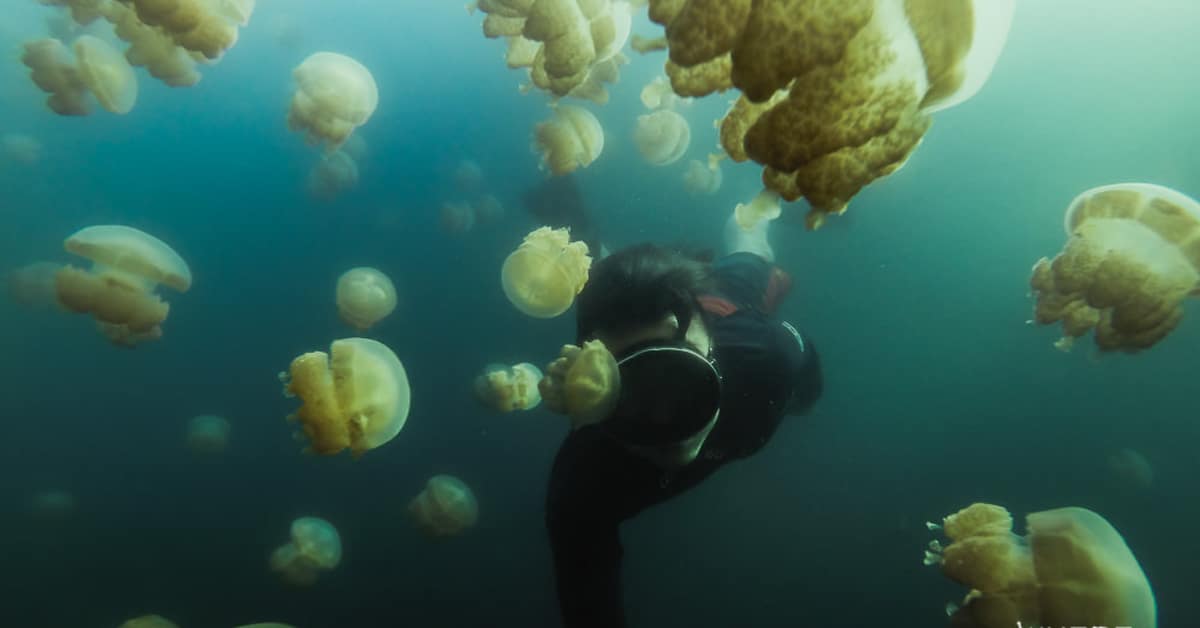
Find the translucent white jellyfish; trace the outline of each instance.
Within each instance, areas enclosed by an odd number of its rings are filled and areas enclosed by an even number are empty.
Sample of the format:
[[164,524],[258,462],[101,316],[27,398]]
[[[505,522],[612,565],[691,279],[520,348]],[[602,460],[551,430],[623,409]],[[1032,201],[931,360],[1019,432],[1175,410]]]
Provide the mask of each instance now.
[[710,154],[706,164],[696,160],[689,161],[688,167],[683,176],[684,185],[688,192],[694,195],[711,195],[716,193],[721,187],[723,176],[719,165],[722,156],[718,154]]
[[734,218],[739,227],[747,231],[754,230],[760,223],[775,220],[781,215],[780,196],[771,190],[763,189],[750,203],[740,203],[735,207]]
[[634,141],[643,158],[652,165],[661,166],[673,163],[682,157],[690,143],[690,128],[686,120],[679,113],[669,110],[661,110],[639,116],[634,132]]
[[280,373],[285,396],[298,396],[302,402],[301,407],[287,419],[299,422],[310,444],[306,451],[321,455],[334,455],[348,448],[356,457],[389,441],[397,435],[406,423],[410,407],[411,393],[406,372],[401,362],[387,346],[377,341],[363,338],[348,338],[334,341],[328,354],[319,351],[302,354],[293,360],[288,373]]
[[378,89],[371,73],[359,62],[344,55],[328,52],[318,52],[308,57],[292,72],[298,88],[294,92],[288,117],[289,129],[304,132],[309,142],[315,144],[325,143],[331,148],[337,148],[360,126],[367,122],[378,106]]
[[534,409],[541,401],[538,384],[542,377],[541,371],[534,365],[527,363],[520,363],[510,367],[499,364],[488,365],[476,379],[473,386],[476,398],[487,407],[499,412]]
[[453,201],[443,203],[439,209],[439,221],[443,231],[453,235],[463,234],[471,230],[476,222],[476,210],[466,202]]
[[109,44],[91,35],[82,35],[73,43],[74,59],[63,42],[53,39],[44,39],[25,43],[22,61],[31,71],[31,80],[43,91],[48,93],[47,107],[60,115],[82,116],[90,113],[85,97],[90,92],[106,110],[118,114],[128,113],[136,102],[138,90],[137,80],[132,68],[124,56]]
[[76,500],[73,494],[67,491],[54,489],[42,491],[34,495],[30,507],[30,512],[35,518],[45,521],[62,521],[71,517],[76,512]]
[[1064,337],[1055,345],[1066,351],[1074,340],[1095,328],[1095,342],[1101,351],[1137,352],[1155,345],[1173,331],[1182,320],[1185,300],[1200,293],[1200,203],[1174,190],[1146,183],[1128,183],[1099,187],[1082,193],[1069,205],[1064,226],[1069,237],[1063,249],[1053,260],[1042,258],[1034,266],[1030,282],[1036,298],[1035,319],[1039,324],[1062,323]]
[[483,173],[481,168],[475,160],[465,159],[458,163],[454,172],[454,180],[456,185],[460,191],[470,191],[479,187],[483,182]]
[[550,170],[553,175],[563,175],[588,166],[598,158],[604,148],[604,132],[599,122],[591,112],[576,106],[559,104],[554,109],[554,118],[536,125],[534,135],[534,147],[541,155],[541,168]]
[[272,552],[269,563],[271,570],[277,572],[285,583],[304,587],[314,585],[321,571],[334,569],[339,563],[342,557],[342,548],[339,534],[331,523],[318,517],[306,516],[294,520],[290,528],[291,541]]
[[372,267],[356,267],[345,272],[339,277],[336,287],[336,302],[341,319],[349,325],[359,331],[365,331],[393,312],[397,303],[396,291],[392,282],[384,273]]
[[541,227],[528,234],[519,248],[507,257],[501,269],[501,279],[504,292],[512,304],[523,313],[536,318],[552,318],[567,310],[586,283],[592,259],[584,242],[571,242],[568,230]]
[[190,420],[188,425],[187,444],[192,452],[199,455],[214,455],[222,453],[227,448],[231,426],[229,421],[222,417],[214,415],[198,415]]
[[1152,466],[1145,456],[1137,450],[1125,448],[1110,455],[1107,460],[1107,466],[1117,480],[1129,486],[1144,490],[1152,487],[1154,480],[1154,471]]
[[142,616],[128,620],[122,623],[118,628],[180,628],[177,624],[161,616],[152,614]]
[[669,82],[663,76],[658,76],[645,86],[643,88],[640,93],[640,100],[645,107],[652,110],[665,109],[670,109],[674,107],[679,98],[673,91]]
[[180,292],[187,292],[193,280],[188,265],[172,248],[157,238],[131,227],[119,225],[99,225],[85,228],[68,237],[64,244],[66,251],[93,261],[92,269],[86,271],[69,265],[63,267],[56,275],[56,292],[60,305],[73,312],[91,314],[113,342],[121,343],[158,337],[170,307],[154,292],[159,284],[164,285]]
[[357,162],[342,150],[336,150],[322,155],[320,160],[315,164],[309,176],[308,183],[309,194],[314,198],[321,201],[331,201],[343,193],[357,186],[360,177]]
[[417,527],[429,538],[440,538],[456,536],[473,526],[478,521],[478,506],[476,498],[470,488],[459,479],[448,475],[436,475],[428,480],[424,490],[409,503],[408,514]]
[[485,223],[495,222],[503,218],[505,214],[505,209],[503,205],[494,195],[486,194],[479,199],[475,204],[475,214],[478,218],[480,222]]
[[31,165],[41,161],[43,150],[41,142],[36,138],[27,134],[15,133],[6,133],[0,139],[0,152],[6,160],[25,165]]
[[8,273],[6,279],[8,294],[12,301],[22,306],[33,309],[42,309],[54,307],[58,305],[55,283],[57,274],[62,268],[62,264],[50,262],[34,262]]
[[1012,628],[1016,626],[1109,626],[1156,627],[1156,605],[1150,583],[1120,533],[1100,515],[1087,509],[1072,507],[1032,513],[1026,517],[1027,535],[1023,538],[1012,533],[1013,519],[1005,508],[979,502],[945,518],[941,527],[951,543],[944,547],[935,540],[926,552],[926,564],[939,564],[946,577],[971,588],[960,607],[953,610],[951,625],[974,628]]

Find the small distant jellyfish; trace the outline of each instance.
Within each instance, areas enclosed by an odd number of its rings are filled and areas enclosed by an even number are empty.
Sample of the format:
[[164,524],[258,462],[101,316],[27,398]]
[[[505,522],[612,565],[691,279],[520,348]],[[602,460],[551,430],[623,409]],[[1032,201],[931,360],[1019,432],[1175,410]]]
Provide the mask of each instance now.
[[67,491],[58,489],[41,491],[34,496],[31,505],[31,514],[38,519],[45,521],[62,521],[71,517],[76,509],[76,500],[73,494]]
[[710,154],[707,160],[707,165],[697,160],[691,160],[682,178],[685,186],[689,193],[696,195],[713,195],[720,189],[722,182],[722,172],[719,165],[722,155],[718,154]]
[[128,620],[121,624],[118,628],[180,628],[177,624],[161,616],[152,614],[142,616]]
[[1153,485],[1154,479],[1153,467],[1144,455],[1138,451],[1126,448],[1110,455],[1107,460],[1108,467],[1112,474],[1121,482],[1139,489],[1149,489]]
[[431,538],[441,538],[457,536],[475,524],[478,519],[478,506],[476,498],[470,488],[459,479],[448,475],[436,475],[429,479],[424,490],[411,501],[408,507],[409,516],[421,532]]
[[336,287],[336,302],[340,317],[347,324],[361,332],[370,328],[393,312],[398,302],[395,287],[389,278],[379,270],[369,267],[356,267],[345,272],[339,277]]
[[510,367],[500,364],[488,365],[480,375],[476,377],[474,384],[475,397],[487,407],[499,412],[510,412],[518,410],[529,410],[538,406],[542,400],[538,388],[538,383],[542,378],[542,372],[535,366],[529,363],[520,363]]
[[592,260],[585,242],[571,242],[568,230],[542,227],[528,234],[518,249],[508,256],[501,269],[501,278],[504,291],[511,303],[522,312],[535,318],[552,318],[568,310],[586,282]]
[[495,222],[503,218],[505,211],[503,204],[494,195],[488,194],[480,198],[475,204],[475,214],[478,218],[480,222],[485,223]]
[[336,529],[330,522],[317,517],[305,516],[294,520],[290,528],[291,541],[272,552],[269,563],[271,570],[278,573],[284,582],[293,586],[306,587],[315,584],[321,571],[334,569],[340,562],[342,554],[340,537]]
[[439,220],[442,228],[447,234],[456,235],[466,233],[474,227],[476,220],[476,214],[475,209],[465,202],[447,202],[442,204],[439,210]]
[[482,183],[484,178],[481,167],[474,160],[464,159],[457,166],[454,173],[454,179],[458,188],[463,191],[469,191],[479,187]]
[[41,142],[34,137],[18,133],[9,133],[0,137],[0,153],[7,159],[25,165],[32,165],[41,160],[43,150]]
[[216,455],[224,452],[228,445],[230,426],[229,421],[222,417],[214,415],[200,415],[191,419],[188,425],[187,443],[190,450],[197,455]]
[[410,409],[411,394],[406,371],[392,350],[380,342],[364,338],[348,338],[333,341],[329,353],[318,351],[302,354],[293,360],[288,373],[280,373],[285,396],[301,398],[302,406],[287,419],[298,422],[310,445],[305,451],[319,455],[334,455],[348,448],[357,457],[392,440],[405,425]]
[[669,165],[680,159],[690,144],[690,127],[685,118],[673,111],[666,109],[639,116],[634,133],[634,141],[639,151],[648,163],[655,166]]
[[310,172],[307,185],[308,191],[311,197],[319,201],[328,202],[332,201],[344,192],[351,190],[358,185],[360,177],[357,161],[341,149],[324,154],[314,166]]

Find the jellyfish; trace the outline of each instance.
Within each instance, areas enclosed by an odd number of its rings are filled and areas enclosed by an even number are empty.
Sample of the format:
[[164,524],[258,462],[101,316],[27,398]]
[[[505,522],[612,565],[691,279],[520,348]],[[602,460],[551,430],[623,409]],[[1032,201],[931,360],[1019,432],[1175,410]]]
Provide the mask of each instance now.
[[678,100],[678,96],[674,93],[668,81],[663,76],[658,76],[645,86],[643,88],[640,93],[640,99],[643,105],[648,109],[654,110],[665,109],[671,109]]
[[709,154],[707,161],[707,165],[697,160],[691,160],[683,176],[684,187],[693,195],[713,195],[720,189],[722,182],[722,172],[719,165],[722,155],[718,154]]
[[464,159],[456,167],[454,173],[454,180],[456,185],[460,191],[470,191],[479,187],[483,181],[483,175],[481,167],[474,160]]
[[326,202],[331,201],[344,192],[356,187],[359,181],[359,170],[356,161],[345,152],[340,149],[323,154],[310,173],[308,181],[308,192],[315,199]]
[[750,203],[740,203],[735,207],[734,218],[739,227],[746,231],[752,231],[761,223],[772,221],[778,218],[781,214],[780,198],[778,194],[768,189],[763,189]]
[[395,437],[405,425],[410,408],[411,394],[406,372],[401,362],[387,346],[377,341],[363,338],[348,338],[333,341],[329,353],[318,351],[302,354],[293,360],[288,373],[280,373],[285,396],[299,396],[303,405],[287,419],[299,422],[309,444],[307,451],[319,455],[334,455],[348,448],[355,457],[383,445]]
[[467,202],[444,202],[439,209],[439,222],[444,232],[454,235],[462,234],[471,230],[475,225],[476,211]]
[[1076,197],[1067,210],[1064,226],[1069,237],[1062,251],[1052,260],[1041,258],[1033,268],[1031,284],[1036,300],[1034,321],[1042,325],[1062,322],[1064,337],[1055,345],[1066,351],[1076,339],[1095,329],[1095,342],[1101,351],[1135,352],[1155,346],[1175,329],[1184,315],[1183,302],[1200,291],[1200,203],[1172,189],[1144,183],[1127,183],[1093,188]]
[[291,539],[289,543],[281,546],[272,553],[269,563],[271,570],[278,573],[284,582],[293,586],[306,587],[315,583],[321,571],[334,569],[341,561],[342,551],[340,537],[336,529],[329,521],[316,517],[307,516],[298,518],[292,522],[290,530]]
[[238,41],[238,27],[248,23],[255,6],[255,0],[124,0],[126,4],[136,11],[137,18],[148,26],[159,28],[179,46],[208,60],[217,60]]
[[76,512],[76,497],[66,490],[52,489],[39,492],[32,499],[30,510],[31,514],[38,519],[45,521],[62,521],[68,519]]
[[31,71],[31,80],[43,91],[50,94],[45,104],[55,113],[66,116],[81,116],[89,113],[86,95],[90,92],[105,110],[118,114],[128,113],[137,100],[137,81],[132,69],[122,54],[104,41],[88,34],[75,39],[72,49],[75,57],[61,41],[54,39],[43,39],[24,43],[22,61]]
[[177,624],[159,615],[150,614],[128,620],[122,623],[118,628],[179,628]]
[[436,475],[428,480],[424,490],[408,504],[408,514],[417,527],[429,538],[441,538],[457,536],[475,524],[478,519],[478,506],[476,498],[470,488],[459,479],[448,475]]
[[0,152],[7,160],[26,165],[33,165],[41,160],[43,149],[41,142],[35,137],[19,133],[6,133],[0,139]]
[[665,26],[669,55],[666,70],[676,94],[696,97],[736,87],[742,92],[723,120],[719,132],[724,150],[736,161],[753,160],[763,166],[763,184],[790,202],[805,197],[812,208],[806,223],[817,229],[830,214],[841,214],[862,187],[899,169],[919,144],[937,111],[964,102],[983,87],[1005,45],[1016,0],[957,0],[953,2],[881,0],[851,0],[833,3],[790,3],[788,10],[769,2],[709,2],[705,0],[657,0],[650,5],[649,18]]
[[477,400],[489,408],[499,412],[509,412],[517,410],[529,410],[538,406],[542,400],[537,386],[542,377],[541,371],[534,365],[527,363],[520,363],[511,367],[495,364],[486,366],[481,374],[475,378],[473,389]]
[[356,267],[345,272],[339,277],[336,288],[336,301],[340,317],[346,323],[360,332],[367,330],[386,317],[395,309],[397,298],[393,283],[384,273],[372,267]]
[[8,273],[6,281],[10,298],[17,304],[32,309],[44,309],[58,305],[55,284],[55,277],[62,268],[62,264],[50,262],[34,262]]
[[305,59],[293,72],[297,87],[292,99],[288,120],[290,130],[304,132],[309,142],[313,144],[325,143],[330,149],[336,149],[360,126],[367,122],[378,106],[378,88],[370,72],[358,61],[340,54],[328,52],[318,52]]
[[977,503],[945,518],[941,529],[951,542],[944,547],[935,540],[926,553],[926,564],[940,564],[943,575],[972,589],[951,616],[951,625],[961,628],[1011,628],[1018,625],[1033,626],[1115,626],[1156,627],[1156,605],[1149,581],[1121,535],[1109,522],[1093,511],[1073,506],[1028,514],[1025,538],[1012,534],[1013,519],[1007,510],[997,505]]
[[588,254],[588,246],[582,242],[571,242],[568,230],[542,226],[528,234],[519,248],[508,256],[501,269],[501,279],[504,292],[512,304],[523,313],[536,318],[552,318],[568,310],[586,282],[592,259]]
[[479,199],[475,204],[474,213],[478,217],[479,221],[484,223],[495,222],[503,218],[505,213],[505,209],[503,205],[494,195],[486,194]]
[[634,133],[635,144],[645,160],[652,165],[661,166],[673,163],[682,157],[690,143],[690,128],[686,120],[679,113],[669,110],[661,110],[648,114],[639,116]]
[[619,398],[620,388],[619,368],[613,355],[600,340],[592,340],[584,343],[582,347],[571,345],[563,346],[559,357],[547,367],[547,376],[538,384],[548,407],[555,412],[568,415],[574,429],[602,421],[609,416]]
[[194,453],[200,455],[215,455],[224,452],[228,444],[230,425],[229,421],[223,417],[212,415],[200,415],[191,419],[188,424],[187,443],[190,450]]
[[119,225],[101,225],[84,228],[67,238],[64,248],[69,252],[93,261],[92,269],[86,271],[70,265],[64,266],[56,275],[55,285],[58,302],[71,312],[92,314],[103,332],[115,343],[122,344],[155,338],[161,335],[161,325],[167,317],[169,306],[154,292],[159,283],[182,293],[190,289],[192,278],[188,265],[172,248],[157,238],[131,227]]
[[1150,463],[1144,455],[1136,450],[1125,448],[1110,455],[1107,459],[1107,466],[1116,479],[1123,483],[1135,488],[1143,490],[1151,488],[1154,480],[1154,470]]
[[541,154],[540,168],[550,170],[553,175],[563,175],[588,166],[598,158],[604,147],[604,134],[599,122],[592,113],[579,107],[568,105],[559,105],[554,108],[554,118],[536,125],[534,135],[536,148]]
[[161,29],[147,25],[138,19],[136,11],[120,3],[111,3],[108,18],[113,24],[115,34],[130,45],[124,54],[131,65],[145,68],[151,76],[172,87],[188,87],[197,84],[201,77],[196,68],[197,63],[191,54]]

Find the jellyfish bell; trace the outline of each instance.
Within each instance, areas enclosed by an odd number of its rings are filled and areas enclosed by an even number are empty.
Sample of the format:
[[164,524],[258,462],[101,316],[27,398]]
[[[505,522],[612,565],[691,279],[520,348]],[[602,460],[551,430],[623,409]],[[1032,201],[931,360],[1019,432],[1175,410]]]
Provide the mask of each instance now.
[[640,153],[647,162],[655,166],[669,165],[679,160],[686,151],[690,143],[691,131],[686,119],[675,111],[663,109],[649,114],[639,116],[634,133],[634,140]]
[[64,244],[66,251],[93,261],[92,269],[86,271],[67,264],[55,276],[56,295],[59,303],[69,311],[91,314],[111,339],[123,335],[149,337],[162,333],[157,328],[165,321],[170,307],[155,292],[157,286],[164,285],[182,293],[190,289],[193,277],[187,264],[172,248],[157,238],[134,228],[121,225],[99,225],[85,228],[68,237]]
[[466,202],[444,202],[439,209],[439,221],[443,231],[452,235],[459,235],[470,231],[476,223],[476,210]]
[[320,455],[334,455],[348,448],[357,457],[392,440],[405,425],[410,409],[411,393],[405,368],[391,349],[377,341],[364,338],[348,338],[333,341],[329,353],[318,351],[302,354],[293,360],[288,373],[280,373],[285,395],[299,397],[303,405],[287,419],[298,422],[309,443],[307,451]]
[[288,116],[289,129],[305,133],[309,142],[315,144],[323,143],[335,150],[359,127],[368,121],[378,105],[378,88],[369,70],[359,62],[347,56],[329,52],[317,52],[305,59],[293,72],[296,86]]
[[342,557],[342,547],[340,537],[335,527],[325,519],[309,516],[305,516],[294,520],[290,528],[290,541],[276,549],[272,554],[269,561],[270,569],[278,574],[285,583],[295,586],[305,587],[315,584],[321,571],[331,570],[339,564]]
[[1033,513],[1026,517],[1026,537],[1012,534],[1013,519],[1005,508],[979,502],[945,518],[942,527],[950,543],[944,547],[935,541],[927,553],[926,564],[939,564],[946,577],[972,589],[951,617],[951,625],[978,628],[1010,628],[1020,621],[1023,625],[1156,626],[1156,606],[1151,586],[1133,554],[1117,530],[1099,514],[1083,508],[1062,508]]
[[689,161],[687,169],[682,177],[685,188],[690,193],[694,195],[711,195],[716,193],[721,187],[723,176],[719,165],[720,157],[716,155],[710,155],[706,164],[696,160]]
[[478,519],[478,503],[472,490],[458,478],[447,475],[436,475],[429,479],[423,491],[409,503],[408,512],[410,518],[422,533],[431,538],[443,538],[457,536],[474,525]]
[[200,415],[191,419],[188,424],[187,443],[190,450],[197,455],[216,455],[224,452],[228,445],[230,430],[230,422],[225,418],[214,415]]
[[346,323],[360,332],[367,330],[392,313],[396,306],[397,298],[395,287],[389,278],[379,270],[369,267],[356,267],[345,272],[338,279],[336,289],[336,302],[340,317]]
[[588,166],[596,160],[603,151],[604,143],[604,132],[597,118],[589,111],[580,107],[569,105],[559,105],[554,108],[554,118],[536,125],[534,135],[534,150],[541,155],[540,168],[549,169],[554,176],[560,176]]
[[480,223],[488,223],[495,222],[503,218],[505,213],[505,209],[503,205],[494,195],[486,194],[475,203],[475,214]]
[[481,374],[475,378],[473,389],[477,400],[487,407],[498,412],[508,412],[534,409],[541,401],[541,396],[537,386],[542,377],[542,372],[535,366],[529,363],[520,363],[510,367],[499,364],[493,364],[486,366]]
[[535,318],[552,318],[566,311],[572,304],[586,282],[592,259],[588,254],[588,246],[582,242],[571,242],[569,232],[565,229],[541,227],[528,234],[518,249],[508,256],[501,269],[501,280],[504,291],[510,302],[520,311]]
[[779,195],[768,189],[764,189],[748,203],[740,203],[735,207],[734,219],[739,227],[746,231],[752,231],[761,223],[778,219],[782,212]]
[[116,114],[126,114],[132,109],[137,100],[138,88],[137,80],[132,68],[122,53],[104,41],[90,35],[84,35],[75,40],[73,45],[79,78],[105,109]]
[[454,180],[457,187],[462,191],[470,191],[476,189],[482,184],[484,178],[482,170],[478,163],[470,159],[464,159],[457,164],[454,173]]
[[1067,209],[1064,225],[1069,236],[1063,250],[1052,260],[1043,257],[1034,266],[1030,282],[1036,300],[1034,320],[1043,325],[1062,322],[1063,338],[1057,345],[1068,349],[1073,340],[1095,330],[1094,340],[1101,351],[1121,351],[1131,353],[1150,348],[1170,334],[1183,319],[1185,299],[1200,294],[1200,240],[1200,203],[1175,190],[1147,183],[1127,183],[1094,188],[1078,196]]

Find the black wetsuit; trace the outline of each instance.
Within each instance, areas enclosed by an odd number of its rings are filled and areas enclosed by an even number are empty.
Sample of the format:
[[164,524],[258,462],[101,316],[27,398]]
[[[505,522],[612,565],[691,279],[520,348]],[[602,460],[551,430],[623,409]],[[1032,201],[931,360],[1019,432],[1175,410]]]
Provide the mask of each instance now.
[[555,458],[549,482],[546,509],[546,521],[553,553],[561,611],[565,628],[619,628],[625,626],[620,580],[621,548],[618,524],[645,509],[692,488],[729,461],[756,453],[775,431],[785,414],[804,413],[822,393],[822,376],[817,353],[811,341],[771,315],[787,275],[754,254],[736,253],[714,263],[718,294],[700,297],[723,381],[720,417],[695,461],[675,471],[666,471],[624,449],[598,426],[589,426],[570,432]]

